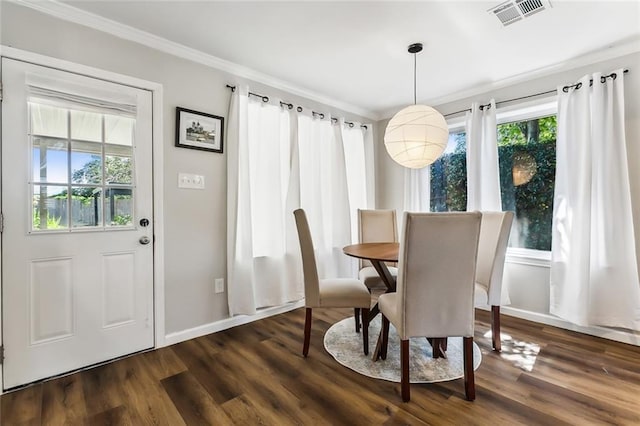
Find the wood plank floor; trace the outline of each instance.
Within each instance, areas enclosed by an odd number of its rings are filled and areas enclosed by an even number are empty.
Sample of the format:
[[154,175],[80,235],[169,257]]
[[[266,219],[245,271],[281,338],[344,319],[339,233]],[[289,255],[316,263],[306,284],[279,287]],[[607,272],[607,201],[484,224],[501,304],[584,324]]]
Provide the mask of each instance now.
[[1,396],[0,425],[203,425],[398,425],[402,424],[547,425],[640,425],[640,348],[533,323],[503,315],[503,333],[512,337],[503,341],[502,355],[491,351],[487,312],[477,311],[476,340],[483,354],[483,361],[476,373],[477,399],[473,402],[465,401],[462,380],[433,384],[411,385],[411,403],[401,403],[399,385],[362,376],[336,363],[323,347],[322,336],[331,324],[351,314],[351,310],[315,310],[310,353],[306,360],[301,355],[304,308],[150,352],[140,354],[82,372],[30,386]]

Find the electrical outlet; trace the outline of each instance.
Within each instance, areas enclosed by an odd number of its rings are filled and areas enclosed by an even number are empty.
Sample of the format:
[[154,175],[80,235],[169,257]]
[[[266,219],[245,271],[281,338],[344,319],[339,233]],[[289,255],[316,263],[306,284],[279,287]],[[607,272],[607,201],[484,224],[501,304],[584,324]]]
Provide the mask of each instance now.
[[215,279],[215,293],[224,293],[224,279],[222,278],[219,278]]

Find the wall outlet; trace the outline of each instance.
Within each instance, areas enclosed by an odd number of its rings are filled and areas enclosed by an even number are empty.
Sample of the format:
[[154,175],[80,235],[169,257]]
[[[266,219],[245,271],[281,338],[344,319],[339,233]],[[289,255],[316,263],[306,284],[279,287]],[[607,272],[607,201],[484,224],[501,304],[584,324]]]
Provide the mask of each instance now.
[[224,279],[222,278],[219,278],[215,279],[215,293],[224,293]]

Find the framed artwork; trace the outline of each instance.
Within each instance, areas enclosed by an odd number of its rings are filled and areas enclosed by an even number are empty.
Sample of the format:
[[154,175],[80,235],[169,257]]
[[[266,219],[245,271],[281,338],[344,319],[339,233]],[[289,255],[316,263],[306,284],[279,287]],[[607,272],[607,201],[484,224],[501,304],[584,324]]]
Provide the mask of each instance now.
[[176,107],[176,137],[175,146],[180,147],[222,153],[223,153],[223,138],[224,118],[219,116],[200,112],[179,107]]

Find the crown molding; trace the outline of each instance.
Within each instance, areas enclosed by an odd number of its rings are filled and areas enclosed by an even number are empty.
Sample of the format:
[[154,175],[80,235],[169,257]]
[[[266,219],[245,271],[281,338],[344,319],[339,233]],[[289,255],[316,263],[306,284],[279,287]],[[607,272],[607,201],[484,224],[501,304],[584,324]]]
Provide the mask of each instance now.
[[376,121],[380,118],[375,112],[347,103],[333,99],[252,69],[217,57],[155,35],[54,0],[10,0],[11,2],[55,17],[64,20],[110,34],[119,38],[135,42],[162,52],[198,63],[287,92],[299,96],[348,112]]
[[[636,39],[620,44],[620,45],[594,51],[585,55],[544,67],[533,70],[486,84],[478,86],[439,97],[420,101],[420,103],[433,106],[443,105],[449,103],[476,96],[517,84],[552,75],[553,74],[578,68],[596,63],[613,59],[634,53],[640,52],[640,39]],[[379,114],[380,119],[391,118],[401,107],[386,110]],[[548,90],[556,89],[554,86]]]

